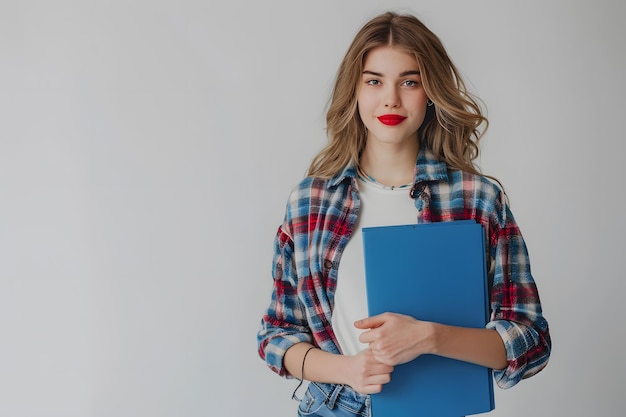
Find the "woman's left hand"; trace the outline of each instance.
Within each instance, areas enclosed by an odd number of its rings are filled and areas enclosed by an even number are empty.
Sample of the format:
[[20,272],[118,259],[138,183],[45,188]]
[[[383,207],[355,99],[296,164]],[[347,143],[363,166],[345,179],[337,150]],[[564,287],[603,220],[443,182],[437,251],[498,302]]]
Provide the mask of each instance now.
[[384,313],[379,315],[366,318],[355,322],[355,327],[368,330],[360,335],[359,340],[363,343],[368,343],[375,359],[384,364],[394,366],[408,362],[423,354],[433,353],[435,349],[435,337],[436,323],[421,321],[410,316],[394,313]]

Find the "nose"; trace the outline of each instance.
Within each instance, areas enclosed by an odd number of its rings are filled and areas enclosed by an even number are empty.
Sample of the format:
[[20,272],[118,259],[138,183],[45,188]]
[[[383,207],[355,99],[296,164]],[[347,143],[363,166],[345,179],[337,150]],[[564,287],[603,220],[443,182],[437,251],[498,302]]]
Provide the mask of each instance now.
[[390,108],[394,108],[399,107],[400,103],[399,95],[397,90],[393,87],[389,87],[387,93],[385,97],[385,107]]

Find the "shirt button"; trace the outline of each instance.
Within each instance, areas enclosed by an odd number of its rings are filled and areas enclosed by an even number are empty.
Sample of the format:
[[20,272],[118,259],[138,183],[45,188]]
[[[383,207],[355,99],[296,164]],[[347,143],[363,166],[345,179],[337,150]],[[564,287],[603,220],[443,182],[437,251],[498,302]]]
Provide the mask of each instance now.
[[327,270],[328,269],[332,268],[333,264],[334,263],[330,260],[325,260],[324,262],[324,266]]

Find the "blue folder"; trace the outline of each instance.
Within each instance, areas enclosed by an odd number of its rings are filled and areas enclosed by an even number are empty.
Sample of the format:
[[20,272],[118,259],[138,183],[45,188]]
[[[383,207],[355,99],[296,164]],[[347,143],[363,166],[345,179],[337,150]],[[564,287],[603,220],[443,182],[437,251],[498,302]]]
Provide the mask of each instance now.
[[[421,320],[438,322],[457,326],[483,328],[488,321],[489,309],[485,249],[485,234],[482,225],[470,220],[438,223],[363,228],[363,238],[368,308],[370,317],[385,312],[394,312],[413,316]],[[491,369],[466,362],[433,355],[423,355],[410,362],[395,367],[390,383],[383,386],[382,392],[371,396],[373,417],[459,417],[494,410],[493,378]]]

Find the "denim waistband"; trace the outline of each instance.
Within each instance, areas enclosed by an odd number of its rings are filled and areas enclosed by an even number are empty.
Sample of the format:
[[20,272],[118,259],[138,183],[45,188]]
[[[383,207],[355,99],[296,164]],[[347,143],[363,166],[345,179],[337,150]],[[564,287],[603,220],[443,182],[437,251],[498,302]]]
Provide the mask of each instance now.
[[309,384],[314,386],[326,396],[326,403],[329,409],[334,409],[337,405],[358,415],[369,416],[370,399],[368,395],[361,394],[353,390],[350,386],[338,384],[330,384],[324,383],[312,382]]

